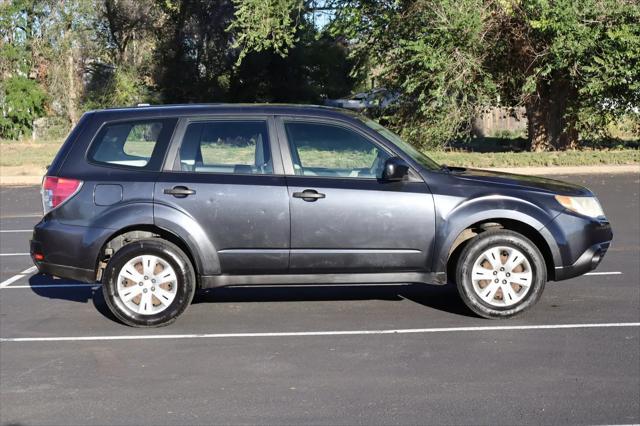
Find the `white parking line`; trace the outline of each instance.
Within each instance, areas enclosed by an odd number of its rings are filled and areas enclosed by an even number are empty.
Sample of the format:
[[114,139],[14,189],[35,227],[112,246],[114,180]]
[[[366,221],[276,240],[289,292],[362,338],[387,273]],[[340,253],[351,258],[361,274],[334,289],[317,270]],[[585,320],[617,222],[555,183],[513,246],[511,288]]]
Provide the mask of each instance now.
[[8,286],[14,282],[24,277],[24,275],[18,274],[17,274],[0,283],[0,288],[4,288]]
[[460,332],[510,331],[529,330],[574,329],[610,328],[629,327],[640,327],[640,321],[631,323],[607,323],[573,324],[537,325],[511,326],[463,327],[407,329],[369,330],[323,331],[295,332],[229,333],[194,334],[174,334],[105,336],[51,337],[0,338],[0,342],[27,342],[92,341],[137,340],[184,339],[225,338],[266,337],[293,337],[326,336],[380,335],[393,334],[414,334]]
[[0,253],[0,256],[30,256],[30,253]]
[[614,271],[612,272],[590,272],[583,275],[587,275],[590,276],[607,275],[622,275],[623,273],[618,271]]
[[41,285],[20,285],[0,287],[6,289],[15,289],[38,288],[62,288],[83,287],[91,287],[95,289],[101,287],[101,284],[52,284],[50,285],[45,284]]
[[[26,289],[27,288],[59,288],[82,287],[92,287],[99,288],[102,284],[60,284],[38,285],[17,285],[11,286],[11,284],[24,276],[24,274],[28,274],[36,271],[36,267],[34,266],[27,270],[28,272],[24,271],[20,274],[14,276],[0,283],[0,288]],[[366,287],[378,285],[385,285],[383,284],[318,284],[319,287],[353,287],[362,286]],[[615,271],[613,272],[600,272],[588,273],[584,275],[592,275],[596,276],[607,275],[622,275],[622,272]],[[310,285],[286,285],[290,288],[303,287],[307,287]],[[250,285],[238,285],[237,287],[262,287],[264,286]],[[404,286],[409,284],[402,284],[395,283],[387,285]]]
[[0,233],[29,233],[33,232],[33,229],[19,229],[15,230],[0,230]]
[[34,266],[31,267],[23,271],[19,274],[17,274],[4,281],[0,284],[0,288],[8,288],[8,286],[14,282],[19,280],[27,275],[32,273],[36,271],[38,269]]

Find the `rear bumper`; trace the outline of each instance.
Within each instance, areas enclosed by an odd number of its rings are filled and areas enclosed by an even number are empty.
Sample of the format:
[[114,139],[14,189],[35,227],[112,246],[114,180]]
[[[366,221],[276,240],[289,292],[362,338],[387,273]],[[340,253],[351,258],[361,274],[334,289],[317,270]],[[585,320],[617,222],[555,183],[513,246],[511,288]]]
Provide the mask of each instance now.
[[605,242],[603,243],[595,244],[587,249],[572,265],[557,267],[555,269],[555,280],[557,281],[572,278],[583,274],[595,269],[602,261],[610,245],[610,242]]
[[35,253],[44,253],[42,243],[31,239],[30,244],[30,254],[33,262],[40,273],[46,274],[63,278],[71,279],[84,282],[91,283],[96,281],[96,273],[94,270],[59,264],[43,261],[39,261],[35,259]]
[[[101,248],[113,230],[102,228],[68,225],[45,217],[42,221],[35,226],[32,238],[30,242],[30,253],[33,261],[40,272],[66,278],[87,282],[95,282],[97,261]],[[35,253],[42,254],[40,261],[34,258]]]
[[50,264],[52,263],[39,262],[33,261],[38,269],[39,273],[46,274],[58,277],[70,279],[88,283],[92,283],[96,282],[95,272],[91,270],[76,268],[62,265]]

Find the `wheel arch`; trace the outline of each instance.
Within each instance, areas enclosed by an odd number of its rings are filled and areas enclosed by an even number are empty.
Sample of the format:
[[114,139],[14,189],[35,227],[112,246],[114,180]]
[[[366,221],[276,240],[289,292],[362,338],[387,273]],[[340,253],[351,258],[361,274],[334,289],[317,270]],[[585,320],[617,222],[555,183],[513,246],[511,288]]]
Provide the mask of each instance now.
[[441,226],[436,239],[436,246],[433,271],[446,271],[451,278],[450,269],[455,263],[459,254],[469,240],[479,233],[489,229],[501,228],[518,232],[533,242],[538,248],[543,256],[547,270],[548,279],[553,280],[555,276],[555,266],[561,264],[560,252],[557,244],[550,231],[545,226],[554,219],[540,208],[526,204],[517,204],[508,210],[485,210],[476,207],[473,212],[465,211],[458,211],[446,220],[447,226]]
[[196,279],[199,281],[198,277],[201,273],[203,267],[202,262],[198,254],[185,240],[175,233],[156,225],[148,224],[131,225],[113,232],[106,240],[98,253],[98,257],[96,260],[96,268],[98,280],[100,279],[103,271],[111,257],[121,248],[132,242],[144,239],[153,238],[163,239],[172,243],[182,250],[187,256],[191,262],[195,270]]
[[544,260],[547,272],[547,277],[551,280],[554,278],[555,264],[551,247],[541,232],[526,223],[511,219],[498,218],[477,222],[462,230],[448,250],[446,267],[448,274],[451,274],[456,265],[459,255],[470,240],[477,235],[488,230],[495,229],[503,229],[513,231],[518,233],[530,240],[540,251]]

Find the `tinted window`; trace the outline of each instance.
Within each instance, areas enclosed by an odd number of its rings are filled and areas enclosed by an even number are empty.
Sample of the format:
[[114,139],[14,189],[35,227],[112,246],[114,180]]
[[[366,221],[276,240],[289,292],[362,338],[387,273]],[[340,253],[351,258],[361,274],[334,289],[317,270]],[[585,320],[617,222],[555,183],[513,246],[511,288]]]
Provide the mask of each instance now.
[[290,147],[295,173],[299,175],[310,176],[326,176],[364,178],[381,178],[384,162],[391,156],[364,137],[352,130],[327,124],[290,122],[285,124],[286,132]]
[[213,121],[192,123],[188,125],[179,151],[180,169],[186,171],[216,173],[256,174],[273,174],[273,169],[266,122],[260,121]]
[[426,168],[432,170],[437,170],[441,168],[441,166],[408,143],[403,140],[397,135],[374,121],[367,119],[360,118],[365,124],[377,132],[400,148],[417,162]]
[[175,120],[149,120],[147,121],[140,121],[122,122],[107,124],[100,130],[91,148],[89,158],[96,162],[138,168],[147,168],[150,164],[158,146],[159,141],[166,140]]

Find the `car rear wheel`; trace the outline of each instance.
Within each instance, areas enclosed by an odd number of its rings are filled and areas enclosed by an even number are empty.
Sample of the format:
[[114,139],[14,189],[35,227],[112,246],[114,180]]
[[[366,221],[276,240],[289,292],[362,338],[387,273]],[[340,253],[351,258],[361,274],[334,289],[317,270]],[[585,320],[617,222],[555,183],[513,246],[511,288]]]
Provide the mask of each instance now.
[[457,265],[456,274],[457,287],[461,297],[467,306],[475,313],[486,318],[508,318],[527,310],[538,301],[542,293],[547,279],[544,259],[538,248],[529,239],[518,233],[506,230],[490,230],[475,236],[466,246],[461,254]]
[[195,275],[190,260],[182,250],[170,242],[160,239],[144,239],[127,244],[115,253],[108,263],[103,277],[103,290],[106,302],[113,314],[125,324],[137,327],[154,327],[168,325],[184,312],[191,302],[195,291]]

